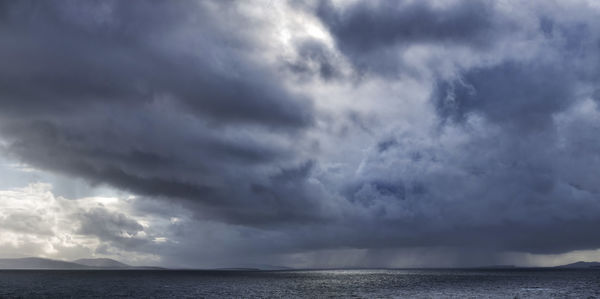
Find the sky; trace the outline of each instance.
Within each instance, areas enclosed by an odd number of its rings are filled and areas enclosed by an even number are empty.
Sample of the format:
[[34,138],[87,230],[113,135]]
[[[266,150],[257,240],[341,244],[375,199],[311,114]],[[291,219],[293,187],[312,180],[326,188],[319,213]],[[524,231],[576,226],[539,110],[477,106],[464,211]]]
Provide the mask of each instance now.
[[64,260],[95,257],[113,258],[129,264],[203,268],[273,265],[302,268],[357,267],[445,267],[510,264],[528,266],[550,266],[582,260],[600,261],[600,135],[600,5],[595,1],[468,1],[385,1],[284,0],[280,1],[23,1],[0,1],[0,257],[36,256]]

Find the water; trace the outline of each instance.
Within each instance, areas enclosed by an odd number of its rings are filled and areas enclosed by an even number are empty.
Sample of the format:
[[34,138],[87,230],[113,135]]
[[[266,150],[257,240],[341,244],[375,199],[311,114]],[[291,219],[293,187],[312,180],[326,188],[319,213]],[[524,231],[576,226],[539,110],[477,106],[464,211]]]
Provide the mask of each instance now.
[[550,298],[555,297],[600,298],[600,270],[519,269],[501,270],[343,270],[321,271],[267,271],[263,272],[241,271],[101,271],[53,270],[44,271],[12,270],[0,270],[0,298],[96,298],[100,297],[151,298],[233,298],[294,298],[298,297],[325,298],[359,298],[363,297],[374,298],[516,298]]

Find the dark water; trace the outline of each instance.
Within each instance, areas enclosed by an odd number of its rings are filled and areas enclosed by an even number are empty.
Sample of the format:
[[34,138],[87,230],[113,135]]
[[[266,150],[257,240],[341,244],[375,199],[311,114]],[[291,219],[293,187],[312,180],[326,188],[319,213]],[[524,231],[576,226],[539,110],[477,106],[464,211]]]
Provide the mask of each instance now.
[[265,297],[284,298],[307,297],[315,298],[336,297],[354,297],[383,298],[401,297],[432,298],[555,298],[600,298],[600,270],[575,270],[521,269],[516,270],[346,270],[324,271],[283,271],[261,272],[227,271],[61,271],[54,270],[44,271],[0,271],[0,297],[49,298],[129,297],[140,298],[196,298],[200,297],[217,298],[242,298]]

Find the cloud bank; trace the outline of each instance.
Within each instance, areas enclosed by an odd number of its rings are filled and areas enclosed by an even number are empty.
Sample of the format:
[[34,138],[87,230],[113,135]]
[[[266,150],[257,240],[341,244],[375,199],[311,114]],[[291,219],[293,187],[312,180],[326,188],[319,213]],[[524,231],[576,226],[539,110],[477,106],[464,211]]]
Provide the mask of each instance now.
[[[240,264],[239,252],[247,252],[248,263],[276,263],[300,266],[337,265],[427,265],[426,260],[457,265],[503,262],[506,258],[528,263],[527,256],[600,249],[594,230],[600,223],[600,172],[600,140],[595,133],[600,126],[599,83],[600,8],[592,2],[382,1],[321,1],[255,2],[186,1],[178,2],[59,1],[2,3],[0,58],[7,63],[0,70],[0,134],[3,157],[42,172],[82,180],[92,186],[103,186],[136,196],[135,202],[109,210],[97,207],[75,208],[86,199],[66,198],[61,206],[73,205],[64,217],[80,223],[67,234],[95,240],[82,252],[142,255],[165,265],[179,265],[193,259],[193,265]],[[13,234],[43,233],[36,217],[7,211],[2,219]]]

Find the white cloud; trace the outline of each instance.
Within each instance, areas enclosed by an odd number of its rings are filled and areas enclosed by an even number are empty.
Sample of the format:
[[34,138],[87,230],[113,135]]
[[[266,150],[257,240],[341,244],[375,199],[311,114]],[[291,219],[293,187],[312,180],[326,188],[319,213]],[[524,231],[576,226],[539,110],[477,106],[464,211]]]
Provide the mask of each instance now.
[[168,242],[168,238],[155,234],[153,230],[154,222],[160,221],[150,217],[136,216],[130,215],[134,199],[111,197],[91,197],[72,200],[53,194],[51,185],[46,183],[31,183],[25,187],[0,190],[0,255],[4,257],[14,257],[35,256],[68,260],[87,257],[109,257],[133,263],[148,263],[153,264],[159,262],[159,257],[151,253],[143,252],[137,248],[133,247],[128,250],[119,247],[118,242],[103,239],[103,234],[86,234],[82,229],[89,219],[90,215],[98,215],[98,211],[103,215],[116,215],[117,219],[126,221],[110,223],[111,218],[102,222],[111,226],[112,229],[119,230],[121,225],[128,223],[145,223],[139,226],[143,229],[136,234],[122,234],[123,238],[153,241],[158,240],[162,243]]

